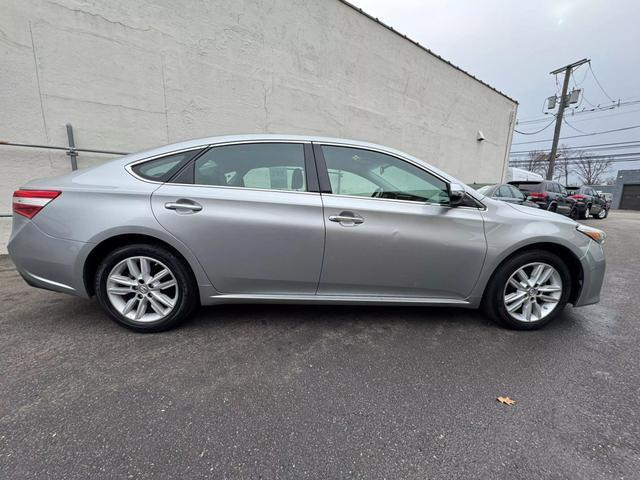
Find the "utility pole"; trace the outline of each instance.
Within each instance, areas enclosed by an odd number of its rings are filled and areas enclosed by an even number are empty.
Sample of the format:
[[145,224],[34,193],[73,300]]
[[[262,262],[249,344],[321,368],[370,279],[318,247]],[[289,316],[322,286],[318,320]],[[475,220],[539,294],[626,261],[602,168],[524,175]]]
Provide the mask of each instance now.
[[549,162],[546,180],[553,180],[557,149],[561,130],[562,122],[565,106],[568,101],[567,94],[571,73],[573,69],[581,65],[590,61],[590,60],[586,58],[565,66],[551,72],[549,74],[556,75],[564,70],[565,74],[558,112],[556,116],[556,121],[553,141],[549,159]]

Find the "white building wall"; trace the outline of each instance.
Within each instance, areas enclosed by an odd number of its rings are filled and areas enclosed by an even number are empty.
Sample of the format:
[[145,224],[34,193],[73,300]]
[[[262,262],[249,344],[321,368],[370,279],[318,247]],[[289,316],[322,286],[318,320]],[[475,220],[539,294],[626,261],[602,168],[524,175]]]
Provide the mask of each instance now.
[[[338,0],[171,1],[167,0],[2,0],[0,23],[0,141],[66,146],[65,123],[73,124],[77,147],[133,151],[195,137],[234,133],[267,132],[313,134],[360,139],[385,144],[411,153],[470,183],[499,181],[504,175],[516,103]],[[0,213],[10,212],[11,191],[28,179],[68,172],[69,160],[65,153],[0,146]],[[112,157],[81,154],[78,159],[80,168]],[[487,137],[483,143],[475,140],[478,129]]]

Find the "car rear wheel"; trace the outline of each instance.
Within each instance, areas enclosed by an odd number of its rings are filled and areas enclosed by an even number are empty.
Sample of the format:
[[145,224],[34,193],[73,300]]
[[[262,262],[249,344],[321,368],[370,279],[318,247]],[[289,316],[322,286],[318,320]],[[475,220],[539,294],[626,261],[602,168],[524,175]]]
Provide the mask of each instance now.
[[600,211],[597,215],[596,215],[593,217],[599,219],[603,219],[607,218],[608,214],[608,209],[602,207]]
[[516,254],[501,265],[493,275],[486,290],[482,308],[490,318],[505,327],[520,330],[531,330],[539,328],[553,320],[564,308],[567,302],[571,288],[571,278],[567,267],[559,257],[551,252],[536,250]]
[[578,208],[574,206],[574,207],[571,208],[569,215],[570,218],[575,220],[578,219],[579,215],[579,211]]
[[197,305],[197,288],[187,267],[182,260],[166,249],[156,245],[139,244],[120,247],[108,254],[99,267],[95,279],[95,291],[99,303],[116,322],[133,330],[141,332],[158,332],[173,328],[189,317]]

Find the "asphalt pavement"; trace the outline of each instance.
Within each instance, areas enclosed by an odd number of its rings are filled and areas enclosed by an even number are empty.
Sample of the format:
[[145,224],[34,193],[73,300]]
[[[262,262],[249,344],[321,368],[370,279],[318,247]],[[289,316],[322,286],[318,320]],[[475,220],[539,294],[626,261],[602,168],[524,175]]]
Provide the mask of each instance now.
[[[149,335],[133,333],[116,325],[101,312],[97,303],[28,287],[17,274],[7,256],[0,257],[0,479],[175,478],[409,479],[418,478],[603,479],[640,477],[640,213],[616,211],[608,219],[585,222],[606,229],[608,270],[600,304],[572,309],[541,331],[515,332],[499,328],[474,311],[441,308],[240,305],[204,308],[186,326],[171,332]],[[497,396],[508,396],[517,402],[511,407],[496,401]]]

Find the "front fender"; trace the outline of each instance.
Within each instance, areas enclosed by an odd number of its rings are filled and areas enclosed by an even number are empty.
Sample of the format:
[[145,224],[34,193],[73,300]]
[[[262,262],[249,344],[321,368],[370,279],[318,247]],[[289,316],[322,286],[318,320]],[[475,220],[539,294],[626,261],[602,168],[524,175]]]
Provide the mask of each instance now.
[[[532,248],[538,245],[542,248],[551,246],[560,247],[562,251],[572,255],[582,264],[582,260],[587,254],[591,240],[576,229],[577,223],[567,218],[554,213],[542,212],[544,215],[525,213],[508,205],[491,205],[484,214],[485,220],[485,231],[487,242],[487,255],[482,271],[474,290],[467,300],[474,306],[479,306],[488,282],[498,266],[515,253],[524,249]],[[531,208],[532,212],[538,211]]]

